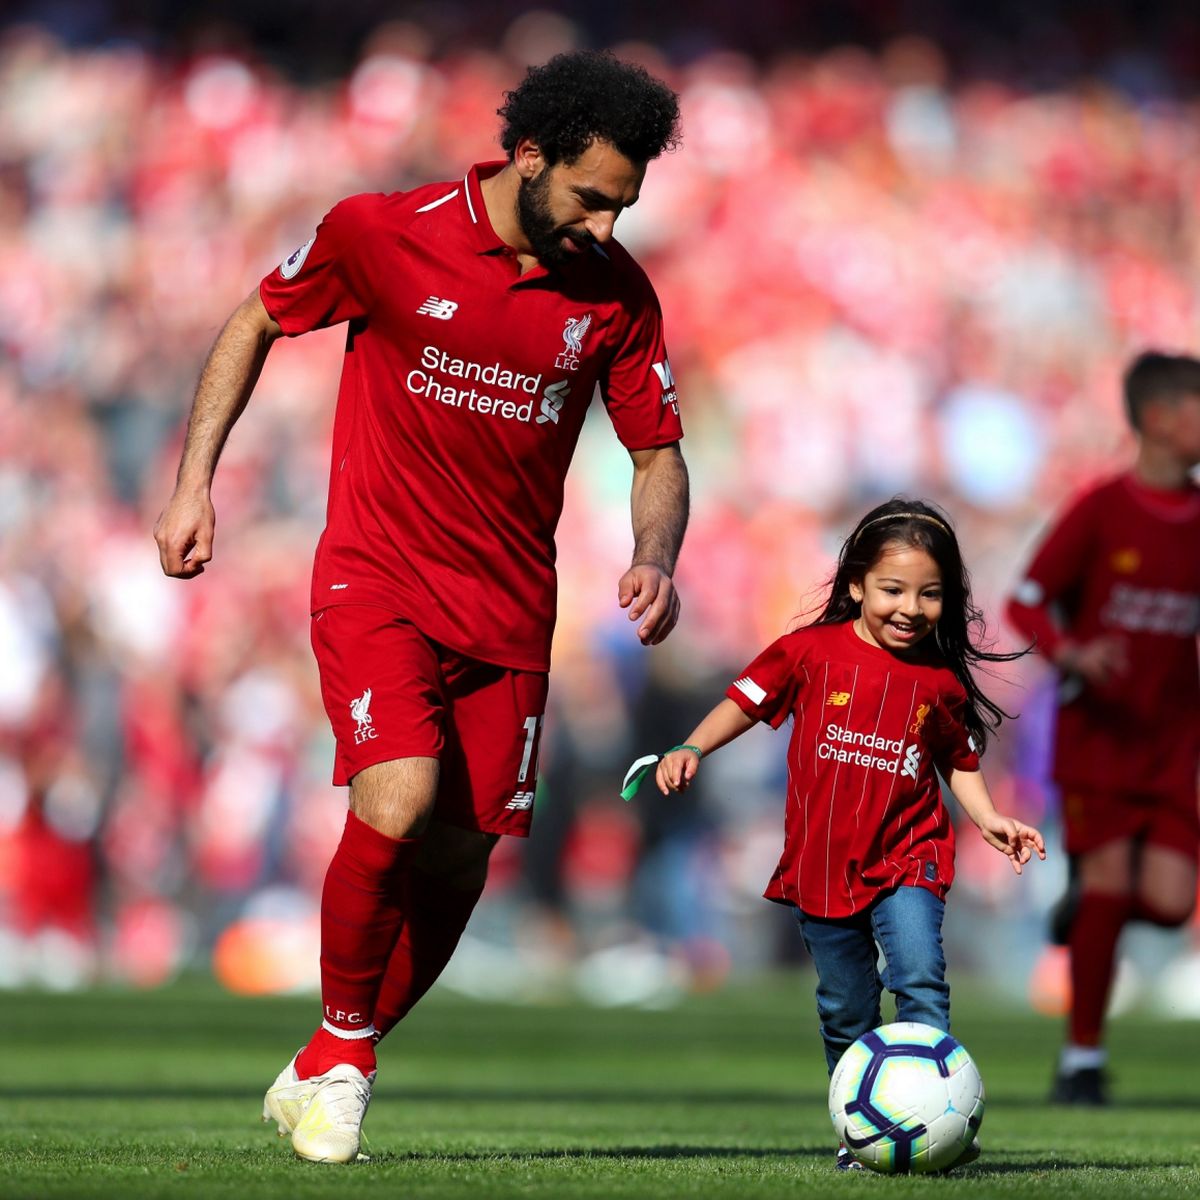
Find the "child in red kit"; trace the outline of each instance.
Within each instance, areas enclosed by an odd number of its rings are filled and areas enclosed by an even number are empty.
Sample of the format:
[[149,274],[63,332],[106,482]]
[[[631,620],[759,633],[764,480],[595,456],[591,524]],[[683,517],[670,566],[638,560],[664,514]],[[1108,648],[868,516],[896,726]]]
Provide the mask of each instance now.
[[[968,579],[949,519],[926,503],[897,499],[868,512],[843,546],[827,604],[818,620],[780,638],[755,658],[688,738],[657,761],[657,784],[664,793],[689,787],[705,757],[763,720],[776,729],[790,716],[794,723],[788,750],[788,790],[783,854],[764,894],[792,907],[819,977],[817,1004],[829,1072],[854,1040],[882,1023],[880,998],[884,985],[896,996],[896,1020],[920,1022],[949,1031],[949,997],[941,935],[945,897],[954,877],[955,833],[937,781],[940,773],[987,842],[1009,857],[1018,875],[1034,851],[1044,859],[1044,842],[1038,830],[996,811],[978,765],[988,730],[1005,715],[977,688],[971,665],[1010,658],[977,648],[980,615],[971,602]],[[842,1147],[835,1163],[841,1170],[859,1166]],[[882,978],[877,968],[877,942],[888,963]],[[978,1156],[977,1143],[964,1152],[960,1164]]]
[[1068,1104],[1105,1104],[1103,1028],[1120,932],[1129,919],[1176,927],[1188,920],[1195,906],[1200,828],[1196,786],[1200,755],[1200,681],[1195,643],[1200,624],[1200,493],[1188,473],[1200,460],[1200,360],[1151,352],[1134,359],[1123,380],[1127,416],[1139,442],[1133,469],[1092,487],[1074,501],[1046,536],[1008,606],[1008,619],[1048,657],[1062,675],[1053,772],[1061,790],[1065,847],[1072,859],[1071,885],[1052,922],[1052,934],[1070,948],[1071,988],[1068,1040],[1061,1054],[1051,1099]]

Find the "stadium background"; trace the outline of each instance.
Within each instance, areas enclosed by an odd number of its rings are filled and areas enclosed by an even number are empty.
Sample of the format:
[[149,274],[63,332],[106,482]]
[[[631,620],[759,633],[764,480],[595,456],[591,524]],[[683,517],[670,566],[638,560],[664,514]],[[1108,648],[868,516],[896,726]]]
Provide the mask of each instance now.
[[[600,1003],[665,1005],[682,992],[797,958],[787,914],[758,898],[780,847],[784,739],[759,730],[716,756],[686,800],[616,799],[625,763],[678,740],[748,658],[812,604],[845,529],[874,501],[900,491],[930,496],[952,511],[999,644],[1013,645],[997,614],[1039,529],[1074,487],[1128,458],[1118,381],[1128,355],[1148,345],[1193,352],[1200,343],[1197,106],[1200,36],[1186,5],[1036,3],[965,17],[953,3],[692,3],[687,6],[470,4],[56,3],[7,7],[0,45],[0,985],[67,989],[103,980],[149,987],[198,969],[243,992],[312,987],[316,968],[316,896],[345,802],[328,783],[332,750],[308,644],[307,577],[323,514],[330,419],[343,335],[336,330],[279,345],[217,473],[217,558],[201,582],[163,579],[149,530],[170,489],[192,384],[221,319],[342,195],[459,176],[468,162],[496,156],[494,108],[528,63],[570,46],[611,46],[665,76],[682,94],[685,146],[653,165],[643,199],[618,228],[659,289],[684,410],[695,510],[679,574],[684,620],[665,647],[642,652],[613,596],[628,553],[628,463],[600,412],[592,413],[576,461],[559,538],[562,600],[534,839],[499,848],[489,892],[444,983],[474,994],[538,1001],[581,994]],[[1061,962],[1044,948],[1044,914],[1064,878],[1061,856],[1015,881],[1001,857],[966,837],[947,930],[952,971],[979,974],[1047,1011],[1061,1004]],[[999,673],[993,694],[1020,717],[999,736],[986,764],[998,802],[1043,825],[1057,850],[1054,800],[1045,783],[1049,679],[1029,658]],[[1121,995],[1178,1015],[1200,1015],[1196,929],[1132,939]]]

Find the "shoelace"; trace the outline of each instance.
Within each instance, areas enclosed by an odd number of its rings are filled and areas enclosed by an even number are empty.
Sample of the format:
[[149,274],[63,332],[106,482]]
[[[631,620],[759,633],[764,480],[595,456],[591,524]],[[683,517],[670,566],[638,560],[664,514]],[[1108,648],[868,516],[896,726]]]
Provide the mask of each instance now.
[[314,1092],[314,1100],[318,1092],[325,1092],[324,1103],[331,1120],[341,1125],[357,1128],[370,1098],[370,1087],[364,1082],[346,1078],[335,1078],[323,1081]]

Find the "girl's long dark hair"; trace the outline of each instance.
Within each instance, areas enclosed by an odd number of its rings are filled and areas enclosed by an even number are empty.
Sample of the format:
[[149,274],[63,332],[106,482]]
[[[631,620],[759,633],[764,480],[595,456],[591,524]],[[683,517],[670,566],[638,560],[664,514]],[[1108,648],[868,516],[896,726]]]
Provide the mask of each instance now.
[[939,567],[942,579],[943,609],[933,632],[942,657],[967,693],[967,704],[964,723],[980,754],[985,749],[989,730],[996,730],[1004,718],[1013,718],[982,693],[970,669],[978,664],[1011,661],[1028,652],[996,653],[982,648],[987,632],[982,612],[972,603],[970,581],[949,516],[928,502],[897,497],[869,511],[842,545],[826,605],[814,625],[842,624],[860,616],[861,606],[850,594],[850,582],[860,584],[888,547],[898,545],[925,550]]

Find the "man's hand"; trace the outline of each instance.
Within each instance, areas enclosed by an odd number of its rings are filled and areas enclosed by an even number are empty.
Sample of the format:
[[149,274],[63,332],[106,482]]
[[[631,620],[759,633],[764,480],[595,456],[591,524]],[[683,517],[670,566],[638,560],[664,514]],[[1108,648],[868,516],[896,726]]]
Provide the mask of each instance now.
[[619,607],[629,609],[629,620],[642,622],[637,631],[640,641],[645,645],[657,645],[667,637],[678,621],[680,610],[680,602],[671,578],[660,566],[650,563],[635,564],[621,577],[618,587]]
[[154,537],[159,549],[161,567],[166,575],[186,579],[194,577],[204,572],[204,564],[211,560],[215,528],[215,513],[208,492],[182,492],[177,489],[160,515],[154,529]]
[[165,575],[187,579],[201,574],[212,553],[216,516],[208,493],[226,437],[246,405],[273,343],[283,331],[268,313],[256,288],[229,318],[215,342],[203,367],[192,406],[175,491],[155,524],[154,535]]

